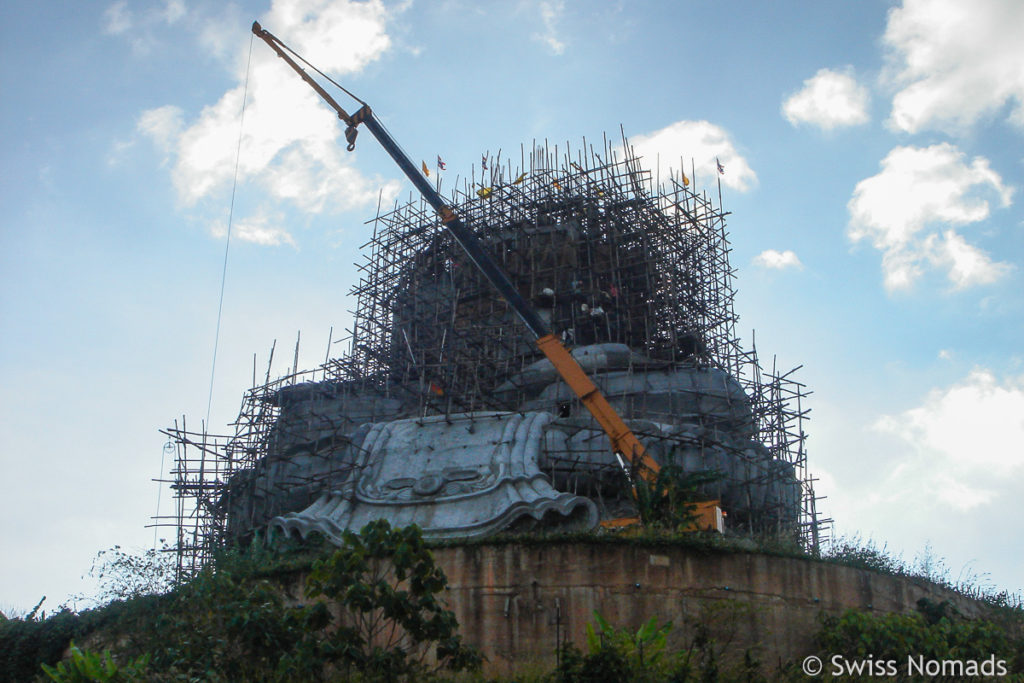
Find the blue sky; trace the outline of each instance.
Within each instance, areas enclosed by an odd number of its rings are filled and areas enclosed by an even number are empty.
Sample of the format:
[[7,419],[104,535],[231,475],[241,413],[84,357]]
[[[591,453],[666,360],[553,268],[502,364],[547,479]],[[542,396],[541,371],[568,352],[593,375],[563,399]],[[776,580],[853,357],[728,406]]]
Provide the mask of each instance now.
[[794,368],[810,389],[809,464],[840,534],[860,534],[912,560],[927,547],[945,560],[953,579],[972,575],[997,588],[1024,589],[1022,531],[1024,470],[1024,197],[1024,51],[1017,36],[1024,10],[1018,1],[795,2],[355,2],[304,0],[223,3],[170,0],[163,2],[9,3],[0,32],[0,131],[3,135],[0,232],[0,468],[0,609],[27,609],[45,594],[50,609],[90,584],[81,580],[97,550],[150,547],[164,428],[183,415],[196,427],[205,416],[244,83],[249,75],[211,419],[211,431],[226,433],[256,367],[263,374],[270,345],[279,340],[274,373],[284,374],[301,330],[300,366],[312,368],[351,322],[351,289],[377,201],[408,197],[411,188],[367,135],[353,154],[345,153],[339,122],[261,42],[249,43],[254,18],[366,100],[413,157],[446,160],[445,186],[470,173],[483,153],[517,156],[536,141],[573,145],[625,131],[650,168],[693,159],[697,186],[715,187],[714,157],[725,165],[721,192],[730,217],[740,334],[748,346],[754,329],[761,358]]

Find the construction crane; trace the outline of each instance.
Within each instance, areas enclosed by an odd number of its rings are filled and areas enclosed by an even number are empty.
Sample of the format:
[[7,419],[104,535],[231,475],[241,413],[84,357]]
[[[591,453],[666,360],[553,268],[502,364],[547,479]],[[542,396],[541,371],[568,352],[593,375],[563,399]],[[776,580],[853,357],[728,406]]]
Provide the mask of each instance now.
[[[649,484],[655,480],[659,471],[658,465],[574,358],[529,303],[518,291],[506,274],[452,209],[426,179],[376,118],[369,105],[339,86],[347,94],[360,103],[361,107],[350,116],[289,54],[315,69],[275,36],[254,21],[251,31],[266,43],[320,95],[346,125],[345,135],[349,151],[354,150],[359,124],[363,125],[372,134],[425,199],[439,214],[442,224],[463,249],[471,261],[507,302],[533,335],[537,346],[607,434],[613,451],[630,479],[633,472]],[[607,520],[605,526],[620,526],[640,521],[634,517],[620,520]]]

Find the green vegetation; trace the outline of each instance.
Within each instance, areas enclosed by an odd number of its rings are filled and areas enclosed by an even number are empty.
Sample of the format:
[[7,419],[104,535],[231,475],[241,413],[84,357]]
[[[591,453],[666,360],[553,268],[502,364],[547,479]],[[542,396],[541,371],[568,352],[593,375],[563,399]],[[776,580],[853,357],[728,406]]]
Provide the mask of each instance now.
[[688,472],[676,465],[669,464],[662,467],[653,481],[649,482],[635,474],[633,480],[635,484],[634,493],[639,514],[646,529],[665,529],[675,532],[684,532],[690,530],[697,519],[694,503],[702,499],[699,491],[701,486],[723,479],[721,472],[710,470]]
[[55,668],[43,664],[42,669],[51,680],[60,683],[86,683],[96,681],[106,683],[132,683],[145,680],[145,675],[149,660],[149,655],[143,655],[135,660],[127,662],[122,668],[114,662],[109,651],[105,651],[102,656],[92,652],[84,652],[72,643],[70,650],[70,658],[66,661],[60,662]]
[[[45,620],[11,620],[0,623],[0,670],[13,681],[39,680],[43,671],[54,681],[123,681],[137,680],[162,681],[218,681],[425,680],[441,672],[471,671],[480,667],[481,655],[462,643],[454,615],[438,599],[447,584],[416,527],[394,530],[382,519],[368,525],[358,534],[346,533],[341,549],[303,548],[274,553],[260,546],[222,554],[211,566],[165,595],[139,595],[78,615],[66,610]],[[308,567],[313,556],[312,567],[303,589],[308,604],[298,604],[287,592],[295,577],[293,562]],[[58,664],[72,638],[81,642],[99,633],[110,655],[73,647],[69,661]]]
[[[0,681],[310,681],[441,680],[480,681],[481,654],[463,644],[453,613],[439,600],[447,583],[417,528],[393,529],[381,520],[344,537],[341,549],[318,539],[223,551],[208,568],[180,585],[172,586],[166,556],[150,552],[135,558],[117,548],[100,554],[96,567],[107,606],[75,613],[65,607],[45,619],[39,618],[40,605],[23,618],[0,619]],[[820,561],[931,580],[989,604],[986,619],[967,620],[947,603],[920,602],[917,613],[884,615],[853,611],[823,618],[817,652],[846,658],[901,659],[909,653],[929,659],[984,659],[994,655],[1007,662],[1010,671],[1024,671],[1024,616],[1019,597],[996,592],[969,580],[949,581],[948,569],[927,550],[911,564],[869,543],[841,538]],[[797,663],[782,662],[755,647],[738,647],[738,635],[757,614],[745,601],[719,600],[700,603],[698,613],[667,624],[652,618],[630,628],[614,625],[595,612],[582,651],[570,643],[559,648],[556,667],[513,679],[555,682],[596,681],[716,681],[806,680]],[[668,519],[632,534],[511,535],[463,545],[587,543],[686,548],[689,552],[712,553],[759,552],[813,561],[787,539],[736,539],[713,534],[680,533],[681,519]]]
[[640,683],[683,683],[707,681],[745,681],[749,683],[766,680],[761,673],[761,664],[754,648],[746,648],[740,653],[730,646],[737,628],[751,617],[752,608],[747,603],[725,600],[712,606],[703,608],[699,616],[684,623],[684,632],[691,637],[683,640],[685,646],[675,649],[668,648],[668,638],[674,628],[671,621],[660,625],[654,617],[635,631],[614,627],[598,613],[594,613],[594,623],[587,625],[587,653],[582,653],[571,644],[565,648],[553,677],[555,683],[596,683],[613,680]]
[[994,608],[1020,611],[1024,606],[1024,599],[1021,595],[1004,590],[997,590],[981,575],[965,570],[956,580],[951,578],[951,573],[943,559],[935,557],[930,545],[926,546],[913,562],[907,562],[899,555],[892,555],[886,546],[878,547],[872,540],[864,541],[858,536],[837,538],[820,558],[824,561],[902,577],[923,579],[971,599],[979,600]]
[[[891,661],[898,678],[912,680],[920,677],[909,670],[908,661],[951,663],[945,676],[939,675],[937,680],[957,680],[967,677],[998,675],[1003,680],[1024,681],[1024,620],[1019,612],[996,614],[992,620],[967,620],[946,601],[937,603],[921,598],[916,612],[907,614],[875,614],[851,609],[841,615],[823,617],[823,627],[817,638],[820,650],[831,655],[839,655],[847,662],[874,662],[876,667]],[[986,673],[982,666],[987,662],[994,673]],[[972,673],[969,662],[974,662],[978,670]],[[860,680],[847,674],[842,680]],[[1010,676],[999,675],[1002,666]],[[864,675],[864,680],[869,680],[871,675]]]

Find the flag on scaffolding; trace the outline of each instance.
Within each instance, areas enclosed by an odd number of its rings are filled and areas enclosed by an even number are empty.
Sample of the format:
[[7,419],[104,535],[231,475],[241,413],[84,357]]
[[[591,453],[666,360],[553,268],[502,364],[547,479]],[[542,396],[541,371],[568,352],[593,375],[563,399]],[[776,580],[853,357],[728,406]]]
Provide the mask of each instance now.
[[438,396],[443,396],[444,392],[443,388],[436,383],[431,381],[429,388],[431,392]]
[[720,175],[724,175],[725,169],[723,165],[720,162],[716,156],[716,159],[717,169]]
[[439,154],[437,157],[437,166],[439,170],[446,170],[446,165],[443,161]]
[[522,183],[525,179],[528,173],[524,172],[518,176],[513,182],[512,185],[518,185]]
[[482,187],[481,189],[477,190],[476,194],[483,199],[487,198],[492,194],[493,190],[491,187]]
[[557,180],[553,180],[555,181],[552,181],[552,185],[558,190],[562,190],[561,186]]
[[690,185],[690,181],[688,177],[686,176],[685,172],[681,172],[682,178],[682,182],[684,186],[684,187],[688,187]]
[[429,177],[430,176],[430,172],[425,162],[426,161],[422,161],[422,172],[423,172],[425,176]]
[[487,169],[487,158],[484,154],[483,156],[482,154],[481,161],[482,170],[486,171]]

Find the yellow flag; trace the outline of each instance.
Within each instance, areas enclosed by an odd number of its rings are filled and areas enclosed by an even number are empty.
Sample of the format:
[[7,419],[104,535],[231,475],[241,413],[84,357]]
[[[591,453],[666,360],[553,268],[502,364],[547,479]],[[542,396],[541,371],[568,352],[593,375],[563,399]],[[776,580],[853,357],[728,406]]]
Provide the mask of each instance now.
[[424,160],[422,163],[422,170],[425,176],[429,177],[430,176],[430,172]]
[[489,197],[492,194],[493,188],[489,187],[480,188],[476,193],[480,198],[485,199]]
[[688,187],[690,185],[690,181],[688,177],[683,172],[682,174],[682,180],[684,187]]
[[562,188],[560,184],[559,184],[557,180],[556,180],[552,182],[552,184],[557,190],[561,190]]
[[518,185],[522,183],[525,179],[528,173],[524,172],[515,179],[512,184],[514,185]]

